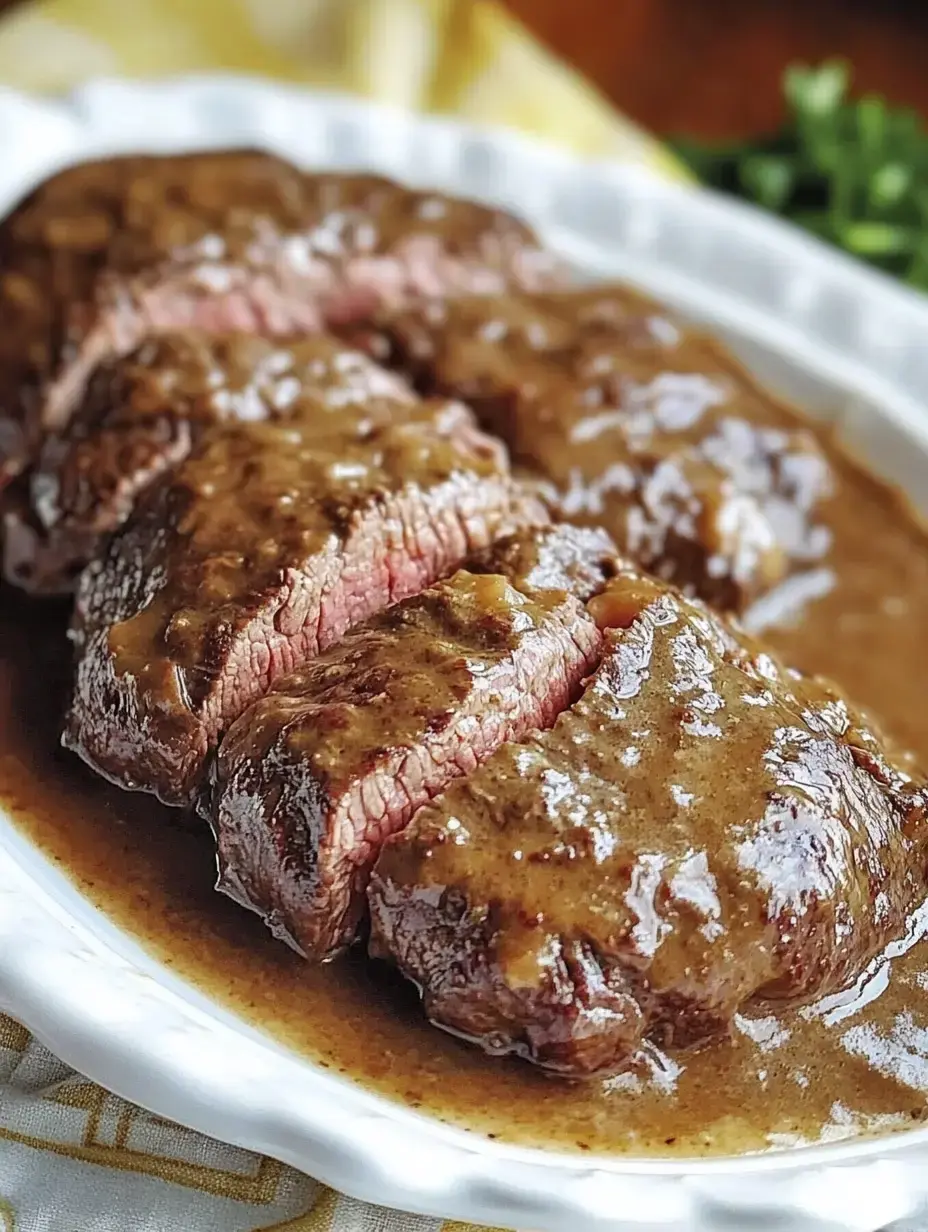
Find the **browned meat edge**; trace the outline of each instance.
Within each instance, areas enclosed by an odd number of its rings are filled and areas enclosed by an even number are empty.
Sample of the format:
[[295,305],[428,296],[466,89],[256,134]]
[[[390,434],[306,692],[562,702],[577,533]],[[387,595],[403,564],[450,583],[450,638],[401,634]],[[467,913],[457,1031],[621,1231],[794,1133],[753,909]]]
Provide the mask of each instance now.
[[261,915],[273,932],[310,958],[321,959],[352,940],[366,906],[364,895],[369,870],[385,838],[405,826],[415,809],[487,758],[500,744],[549,725],[578,694],[580,683],[597,659],[601,635],[578,601],[600,589],[615,566],[616,552],[605,535],[563,527],[513,539],[488,553],[483,566],[503,565],[499,573],[461,572],[367,622],[300,670],[277,681],[269,693],[240,717],[225,736],[211,770],[211,795],[204,808],[216,834],[220,871],[219,888]]

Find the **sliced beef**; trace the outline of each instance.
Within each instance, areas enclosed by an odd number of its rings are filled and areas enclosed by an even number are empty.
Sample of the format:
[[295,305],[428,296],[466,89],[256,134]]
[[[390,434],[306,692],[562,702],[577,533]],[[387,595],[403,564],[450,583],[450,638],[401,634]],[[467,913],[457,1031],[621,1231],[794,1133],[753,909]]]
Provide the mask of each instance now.
[[392,957],[421,990],[431,1020],[498,1053],[515,1052],[558,1074],[580,1077],[620,1070],[647,1039],[666,1045],[693,1045],[726,1033],[738,1008],[750,1000],[803,1002],[847,985],[882,946],[903,931],[907,914],[925,896],[928,835],[924,781],[833,688],[788,670],[701,606],[652,581],[620,576],[589,607],[605,631],[604,658],[580,700],[547,732],[502,747],[480,768],[418,812],[410,826],[385,844],[370,883],[373,953]]
[[219,888],[261,915],[275,934],[312,959],[323,958],[352,941],[366,906],[364,892],[371,866],[385,838],[405,826],[415,809],[487,758],[502,743],[548,725],[579,693],[581,680],[595,664],[601,638],[597,627],[578,600],[561,590],[520,593],[501,575],[461,572],[359,626],[337,645],[275,684],[270,693],[243,714],[224,737],[212,770],[212,793],[207,809],[219,851]]
[[622,548],[649,570],[724,608],[740,611],[792,570],[820,560],[831,542],[820,509],[833,484],[828,461],[806,421],[762,390],[719,344],[688,328],[650,301],[622,287],[602,287],[427,304],[385,313],[376,328],[349,331],[379,358],[408,372],[422,391],[465,399],[476,411],[483,427],[505,439],[516,464],[536,479],[555,516],[608,529]]
[[336,641],[353,625],[454,571],[466,557],[517,526],[542,521],[542,511],[511,480],[502,447],[480,433],[461,405],[372,401],[344,406],[335,417],[328,407],[292,423],[227,424],[207,434],[174,476],[152,487],[103,554],[81,575],[72,632],[77,648],[76,680],[63,741],[102,774],[123,787],[151,791],[168,804],[190,805],[199,786],[206,758],[220,733],[277,678]]
[[147,334],[192,327],[212,332],[235,330],[271,335],[315,330],[325,321],[363,316],[379,303],[400,303],[422,294],[498,292],[510,281],[540,286],[555,276],[552,259],[540,251],[528,228],[502,213],[428,192],[415,192],[370,175],[307,175],[273,155],[250,151],[120,157],[71,167],[38,186],[0,226],[0,484],[32,459],[45,431],[64,427],[94,366],[109,355],[131,352]]
[[142,491],[184,459],[207,427],[225,422],[297,419],[327,406],[337,415],[343,406],[374,398],[407,401],[410,395],[403,381],[325,335],[277,341],[244,334],[208,335],[191,331],[151,338],[129,356],[110,360],[95,371],[77,408],[61,431],[47,434],[34,469],[8,495],[4,523],[4,576],[34,594],[67,593],[102,539],[125,521]]

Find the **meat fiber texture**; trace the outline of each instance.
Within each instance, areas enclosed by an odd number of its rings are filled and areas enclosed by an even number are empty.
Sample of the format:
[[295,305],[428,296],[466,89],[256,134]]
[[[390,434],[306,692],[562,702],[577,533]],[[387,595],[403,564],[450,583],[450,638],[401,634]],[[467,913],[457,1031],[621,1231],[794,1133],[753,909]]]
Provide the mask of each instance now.
[[430,192],[417,192],[370,175],[305,174],[278,157],[252,150],[178,155],[117,157],[68,168],[37,187],[0,226],[0,487],[33,460],[46,431],[60,431],[71,416],[93,368],[111,355],[128,353],[150,334],[189,328],[277,335],[318,330],[324,323],[362,317],[379,304],[400,304],[421,295],[499,292],[511,282],[532,287],[559,280],[563,276],[526,227],[504,213]]
[[83,574],[77,592],[72,634],[77,650],[74,690],[62,740],[100,773],[124,788],[153,792],[165,803],[189,807],[201,786],[205,762],[223,731],[278,678],[340,639],[348,629],[383,608],[422,590],[505,533],[543,520],[542,510],[511,480],[503,448],[478,431],[465,408],[452,403],[368,401],[346,403],[336,414],[324,400],[288,423],[235,423],[207,433],[176,473],[147,492],[126,524]]
[[80,402],[64,427],[45,436],[35,466],[8,492],[4,519],[3,562],[5,579],[33,594],[70,594],[82,569],[97,552],[104,537],[122,525],[144,491],[187,457],[206,429],[225,423],[298,420],[308,407],[315,414],[322,403],[336,415],[345,407],[366,400],[410,401],[412,395],[403,380],[324,334],[293,339],[270,339],[244,334],[206,334],[189,331],[151,337],[130,355],[109,360],[96,369]]
[[548,725],[579,695],[581,682],[597,660],[601,637],[580,601],[601,588],[615,567],[615,549],[603,533],[563,527],[513,539],[486,553],[479,573],[464,571],[395,606],[349,633],[340,643],[274,684],[270,692],[242,715],[224,737],[211,771],[212,792],[204,810],[216,834],[220,871],[219,888],[260,914],[275,934],[312,959],[324,958],[353,940],[366,911],[365,890],[370,868],[385,838],[405,827],[415,809],[485,760],[501,744]]
[[762,389],[725,349],[651,301],[623,286],[598,285],[586,288],[486,298],[469,297],[384,311],[373,325],[351,326],[346,334],[382,361],[405,372],[421,391],[460,398],[473,407],[483,427],[505,440],[515,466],[535,482],[555,517],[607,528],[620,547],[644,568],[723,609],[740,612],[795,571],[820,565],[832,541],[822,511],[835,481],[826,453],[806,419]]
[[903,933],[907,915],[925,897],[927,833],[925,777],[831,686],[788,669],[709,610],[655,581],[620,575],[589,607],[605,633],[603,659],[580,698],[549,730],[503,746],[468,777],[457,781],[384,845],[370,881],[371,951],[392,959],[419,988],[430,1020],[497,1053],[516,1053],[556,1074],[577,1078],[619,1072],[647,1042],[661,1047],[696,1045],[728,1033],[734,1014],[747,1002],[805,1002],[848,985],[885,944]]

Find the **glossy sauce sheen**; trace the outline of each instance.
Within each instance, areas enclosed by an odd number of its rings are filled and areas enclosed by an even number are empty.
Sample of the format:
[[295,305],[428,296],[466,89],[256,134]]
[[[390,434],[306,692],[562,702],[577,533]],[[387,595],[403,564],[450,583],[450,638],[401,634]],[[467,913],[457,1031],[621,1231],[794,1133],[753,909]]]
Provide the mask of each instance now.
[[[30,835],[65,869],[84,893],[133,933],[163,962],[235,1011],[326,1066],[440,1118],[513,1141],[594,1152],[700,1154],[761,1149],[913,1125],[928,1107],[928,948],[897,942],[854,989],[800,1013],[741,1015],[732,1040],[696,1053],[646,1051],[633,1071],[601,1083],[565,1085],[518,1063],[489,1058],[424,1023],[413,994],[385,970],[351,958],[313,969],[268,935],[257,920],[210,891],[215,864],[210,838],[145,798],[128,795],[95,780],[56,746],[68,669],[63,610],[33,607],[5,592],[0,613],[0,799]],[[895,737],[928,758],[928,717],[924,703],[923,647],[928,608],[928,538],[895,496],[848,464],[826,516],[835,533],[833,588],[806,610],[800,622],[767,634],[774,646],[798,666],[828,674],[878,717]]]

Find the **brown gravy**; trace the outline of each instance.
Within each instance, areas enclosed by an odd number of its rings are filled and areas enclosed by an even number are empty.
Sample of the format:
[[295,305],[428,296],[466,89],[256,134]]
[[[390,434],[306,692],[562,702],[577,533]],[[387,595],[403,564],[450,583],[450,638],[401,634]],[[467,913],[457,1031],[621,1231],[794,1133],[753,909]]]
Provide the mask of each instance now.
[[[927,920],[913,920],[911,945],[876,963],[857,989],[804,1012],[773,1017],[759,1010],[741,1017],[732,1041],[697,1053],[644,1056],[635,1071],[601,1083],[571,1086],[547,1079],[523,1064],[490,1059],[424,1023],[413,994],[388,973],[353,957],[313,969],[267,935],[258,920],[211,891],[214,868],[211,839],[150,800],[109,789],[58,748],[57,727],[68,671],[64,610],[31,605],[4,591],[0,596],[0,801],[26,831],[92,900],[173,970],[248,1020],[332,1070],[446,1121],[519,1143],[606,1153],[701,1155],[757,1150],[910,1126],[928,1113],[928,948],[918,940]],[[928,616],[928,537],[892,492],[848,463],[829,520],[836,531],[834,587],[805,611],[800,622],[767,635],[796,664],[831,676],[877,714],[895,735],[928,757],[927,667],[921,667]]]

